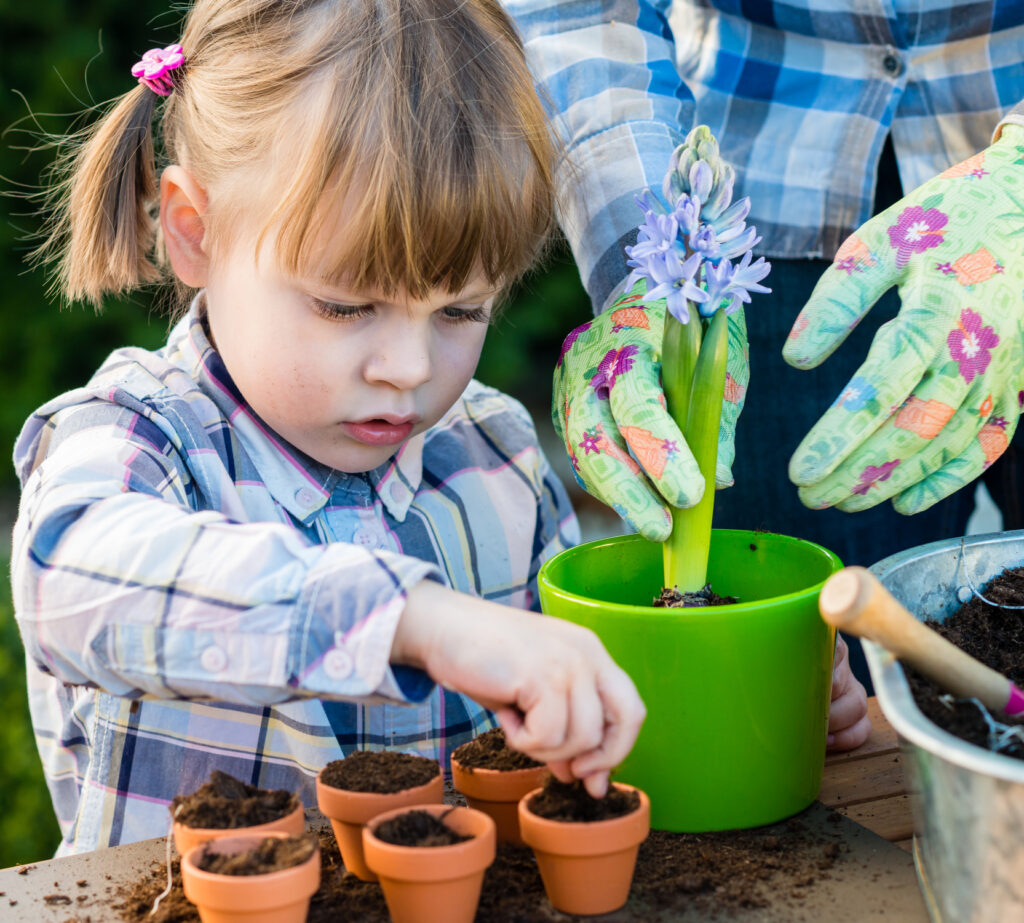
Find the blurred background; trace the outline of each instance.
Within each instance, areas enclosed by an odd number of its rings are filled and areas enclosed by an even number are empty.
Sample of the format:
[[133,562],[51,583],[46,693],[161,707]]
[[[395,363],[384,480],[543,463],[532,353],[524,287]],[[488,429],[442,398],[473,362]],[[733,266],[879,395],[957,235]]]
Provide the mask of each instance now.
[[[154,349],[164,341],[169,326],[152,291],[108,303],[99,315],[86,305],[67,307],[47,294],[47,277],[26,262],[39,227],[39,204],[26,197],[37,191],[55,152],[50,140],[90,121],[89,110],[132,88],[131,66],[148,49],[178,40],[179,11],[165,0],[92,0],[88,4],[55,0],[0,0],[0,208],[0,396],[0,562],[8,569],[10,528],[16,511],[18,488],[9,456],[18,431],[29,414],[49,398],[85,382],[111,350],[128,343]],[[553,431],[549,414],[551,375],[564,334],[590,316],[589,304],[565,247],[558,248],[549,263],[518,289],[488,338],[478,378],[518,397],[532,410],[550,458],[568,485],[572,481],[565,455]],[[0,582],[0,759],[0,868],[50,857],[60,838],[41,772],[28,713],[24,685],[24,655],[11,609],[9,582]],[[574,490],[590,538],[619,531],[618,519]]]

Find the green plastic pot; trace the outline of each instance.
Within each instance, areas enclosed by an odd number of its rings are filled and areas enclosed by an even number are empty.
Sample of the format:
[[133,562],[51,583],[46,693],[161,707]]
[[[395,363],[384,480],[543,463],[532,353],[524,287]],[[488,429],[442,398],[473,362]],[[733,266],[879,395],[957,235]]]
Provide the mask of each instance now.
[[616,773],[616,779],[645,790],[650,797],[652,828],[677,832],[697,832],[759,826],[796,814],[817,798],[823,766],[835,635],[818,614],[817,599],[824,580],[843,565],[833,553],[815,543],[771,533],[714,529],[710,549],[709,579],[715,592],[740,598],[735,605],[695,609],[656,609],[649,604],[660,591],[663,579],[661,546],[630,534],[569,548],[546,563],[538,576],[542,611],[595,630],[614,660],[631,676],[647,708],[647,717],[633,750]]

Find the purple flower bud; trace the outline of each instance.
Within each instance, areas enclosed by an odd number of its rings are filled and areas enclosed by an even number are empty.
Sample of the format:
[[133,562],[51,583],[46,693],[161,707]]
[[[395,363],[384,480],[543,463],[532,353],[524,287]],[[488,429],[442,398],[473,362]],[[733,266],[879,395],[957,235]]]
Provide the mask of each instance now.
[[701,208],[700,201],[692,198],[684,193],[678,197],[673,214],[677,221],[680,231],[685,235],[689,235],[695,232],[699,223]]
[[717,259],[720,253],[714,229],[709,225],[701,224],[694,233],[689,236],[689,244],[692,251],[701,255],[704,259],[713,260]]
[[699,160],[690,168],[689,179],[691,195],[703,202],[710,196],[714,178],[712,169],[704,160]]

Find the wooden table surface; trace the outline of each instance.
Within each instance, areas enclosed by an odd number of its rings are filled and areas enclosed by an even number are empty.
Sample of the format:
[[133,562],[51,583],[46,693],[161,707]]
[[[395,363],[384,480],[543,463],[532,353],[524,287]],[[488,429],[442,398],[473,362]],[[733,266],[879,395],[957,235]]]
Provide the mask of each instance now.
[[[818,923],[855,923],[883,920],[899,923],[929,923],[909,851],[913,829],[896,735],[872,699],[868,702],[874,730],[866,743],[855,751],[826,758],[819,801],[800,816],[805,826],[825,836],[840,837],[847,860],[807,891],[798,913],[789,905],[740,911],[727,918],[732,923],[792,923],[796,920]],[[160,838],[75,856],[0,870],[0,921],[30,921],[36,923],[114,923],[121,918],[110,906],[118,885],[136,880],[156,863],[164,862],[165,840]],[[670,919],[679,923],[699,923],[705,917],[684,911]],[[83,890],[87,885],[94,898],[87,900]],[[837,825],[834,811],[846,816]],[[599,919],[618,922],[618,914]]]
[[853,751],[827,756],[819,798],[822,803],[906,850],[910,851],[912,846],[913,822],[904,777],[897,735],[882,714],[875,697],[868,699],[869,716],[872,723],[872,732],[865,744]]

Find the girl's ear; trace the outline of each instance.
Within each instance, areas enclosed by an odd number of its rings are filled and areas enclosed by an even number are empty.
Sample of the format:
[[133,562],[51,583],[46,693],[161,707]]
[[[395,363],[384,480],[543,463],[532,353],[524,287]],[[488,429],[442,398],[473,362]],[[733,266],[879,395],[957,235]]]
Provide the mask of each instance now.
[[209,266],[208,248],[204,244],[206,228],[207,195],[205,190],[188,171],[179,165],[170,165],[162,173],[160,183],[160,219],[165,247],[174,272],[183,283],[192,288],[200,288],[206,285]]

